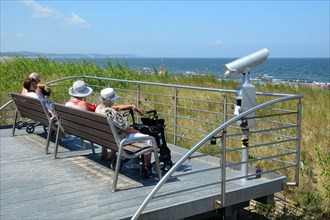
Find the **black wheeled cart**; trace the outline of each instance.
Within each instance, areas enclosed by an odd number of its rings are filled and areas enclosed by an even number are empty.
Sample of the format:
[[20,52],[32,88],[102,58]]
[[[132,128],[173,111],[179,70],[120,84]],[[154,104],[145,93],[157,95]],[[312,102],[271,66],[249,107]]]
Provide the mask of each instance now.
[[158,112],[155,110],[147,111],[145,116],[141,118],[141,120],[142,124],[135,123],[133,110],[130,110],[130,114],[132,115],[133,123],[132,127],[137,130],[144,134],[146,134],[154,137],[157,143],[157,144],[159,151],[159,159],[161,166],[162,171],[166,172],[171,168],[173,164],[171,158],[171,151],[167,145],[165,137],[165,120],[163,119],[159,119],[158,116]]

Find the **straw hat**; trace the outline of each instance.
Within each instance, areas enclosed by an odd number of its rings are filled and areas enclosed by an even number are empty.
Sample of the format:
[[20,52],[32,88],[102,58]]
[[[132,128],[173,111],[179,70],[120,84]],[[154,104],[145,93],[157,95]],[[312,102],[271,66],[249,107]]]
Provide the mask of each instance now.
[[119,98],[118,94],[117,96],[116,94],[112,88],[106,88],[102,90],[101,89],[100,97],[100,101],[103,102],[112,102]]
[[75,82],[74,82],[72,87],[69,90],[69,94],[74,97],[85,97],[91,94],[93,90],[92,88],[88,87],[84,81],[79,80]]

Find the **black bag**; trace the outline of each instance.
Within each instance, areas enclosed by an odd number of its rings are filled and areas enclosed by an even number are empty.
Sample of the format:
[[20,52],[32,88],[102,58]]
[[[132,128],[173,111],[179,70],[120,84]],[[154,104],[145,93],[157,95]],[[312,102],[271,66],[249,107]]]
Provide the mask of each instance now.
[[171,158],[171,150],[168,148],[165,137],[165,120],[163,119],[158,119],[157,113],[154,109],[153,111],[147,111],[148,114],[153,113],[153,117],[149,118],[143,117],[145,118],[141,118],[142,124],[138,124],[134,123],[133,128],[139,131],[144,134],[147,134],[154,137],[157,143],[157,145],[159,149],[159,157],[160,163],[164,163],[163,164],[161,169],[164,171],[168,171],[171,168],[173,164]]

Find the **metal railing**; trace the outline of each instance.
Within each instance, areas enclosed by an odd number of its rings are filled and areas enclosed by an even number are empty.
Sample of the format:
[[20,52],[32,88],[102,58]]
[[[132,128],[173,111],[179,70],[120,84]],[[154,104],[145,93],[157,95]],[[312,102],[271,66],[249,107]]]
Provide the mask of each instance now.
[[[221,201],[217,202],[223,207],[225,207],[226,182],[244,178],[251,176],[255,176],[256,174],[252,174],[229,179],[226,178],[226,167],[232,166],[236,164],[227,165],[226,154],[226,138],[227,128],[234,123],[252,113],[258,110],[273,104],[278,103],[289,100],[303,98],[299,95],[294,95],[280,98],[261,104],[242,113],[237,116],[232,118],[220,126],[205,137],[201,140],[189,151],[168,171],[153,189],[146,198],[134,215],[131,219],[137,219],[141,214],[151,200],[159,190],[178,168],[180,168],[184,162],[192,157],[195,152],[215,135],[222,131],[222,146],[221,155],[222,153],[221,162],[221,197]],[[297,141],[295,152],[299,154],[300,150],[299,141]],[[299,158],[298,156],[296,164],[290,166],[297,166],[297,171],[299,174]],[[298,185],[299,179],[299,175],[297,175],[295,181],[295,185]],[[300,133],[300,124],[297,127],[297,132]],[[301,111],[301,102],[299,102],[298,107]],[[302,119],[301,118],[301,112],[300,110],[298,118]],[[274,169],[266,172],[272,172],[276,170]],[[237,164],[247,163],[247,161],[243,162]],[[258,174],[267,173],[265,172],[261,172]]]
[[[300,138],[302,105],[301,103],[302,95],[256,92],[256,98],[257,106],[244,112],[235,117],[231,108],[235,102],[234,96],[237,90],[232,90],[147,82],[114,79],[90,76],[75,76],[55,80],[47,83],[52,89],[51,101],[63,103],[69,98],[68,90],[76,79],[84,80],[94,90],[93,95],[87,98],[90,103],[98,100],[100,89],[111,86],[121,98],[116,100],[116,104],[132,103],[145,110],[157,109],[160,118],[166,119],[166,142],[189,149],[188,153],[182,157],[160,181],[149,195],[133,217],[134,220],[140,215],[152,198],[171,175],[188,159],[210,155],[214,156],[219,159],[220,168],[221,197],[219,204],[224,207],[225,203],[226,183],[234,180],[248,178],[257,174],[251,172],[252,168],[259,171],[259,175],[275,172],[288,178],[288,185],[299,185]],[[246,133],[235,123],[244,117],[250,119],[249,115],[254,112],[255,126]],[[226,168],[239,169],[243,170],[247,168],[247,172],[243,172],[239,177],[226,178]],[[242,141],[240,136],[249,135],[249,142],[247,146]],[[139,121],[139,116],[137,116],[135,121]],[[198,151],[203,154],[193,154]],[[6,107],[1,107],[2,112]],[[7,103],[6,108],[11,105]],[[242,159],[244,155],[248,157]]]

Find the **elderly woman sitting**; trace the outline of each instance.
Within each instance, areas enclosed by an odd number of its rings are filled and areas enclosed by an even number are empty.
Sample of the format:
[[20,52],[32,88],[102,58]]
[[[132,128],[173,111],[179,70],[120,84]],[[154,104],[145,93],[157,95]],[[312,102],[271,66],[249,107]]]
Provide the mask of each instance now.
[[[113,119],[114,124],[119,135],[121,139],[126,138],[131,138],[135,137],[148,136],[141,133],[128,125],[127,119],[120,114],[119,115],[118,111],[132,109],[139,114],[143,115],[142,111],[134,105],[119,105],[115,106],[114,104],[115,100],[119,98],[116,94],[112,88],[106,88],[101,91],[100,102],[97,106],[95,112],[106,115],[111,115]],[[151,167],[152,169],[151,160],[151,154],[149,153],[144,155],[144,163],[141,169],[141,175],[145,178],[149,178],[151,174]],[[102,147],[101,158],[107,160],[114,161],[115,159],[116,151],[111,151],[108,155],[107,148]],[[138,159],[134,158],[136,159],[132,159],[132,164],[131,168],[133,169],[140,168],[138,163]],[[112,165],[116,164],[113,162]]]
[[79,108],[83,110],[95,112],[95,110],[96,106],[93,104],[91,104],[86,101],[86,97],[90,95],[93,91],[94,90],[90,87],[86,86],[86,83],[83,81],[79,80],[75,82],[74,82],[72,86],[69,90],[69,95],[70,93],[71,97],[65,104],[65,105],[70,107]]
[[27,96],[38,99],[39,100],[43,100],[48,111],[51,115],[52,116],[54,116],[54,112],[52,104],[45,99],[44,96],[41,95],[36,92],[37,88],[37,83],[35,79],[33,78],[26,78],[23,83],[23,86],[26,91],[25,94]]

